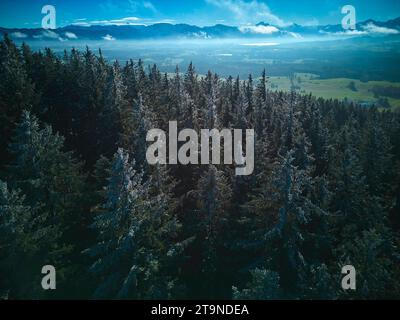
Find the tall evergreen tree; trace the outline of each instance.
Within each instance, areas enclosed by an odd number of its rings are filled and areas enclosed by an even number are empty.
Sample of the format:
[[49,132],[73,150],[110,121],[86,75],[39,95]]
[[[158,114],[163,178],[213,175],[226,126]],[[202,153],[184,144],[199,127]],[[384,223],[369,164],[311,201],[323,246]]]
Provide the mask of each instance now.
[[93,226],[98,233],[98,243],[86,252],[96,259],[90,270],[98,277],[98,284],[94,296],[98,298],[119,298],[150,299],[168,297],[172,291],[175,279],[163,272],[169,258],[173,256],[177,249],[176,245],[162,241],[178,232],[179,224],[166,210],[167,199],[165,194],[158,194],[156,198],[151,196],[149,183],[143,181],[143,175],[133,169],[134,163],[129,161],[129,156],[120,148],[114,158],[111,174],[107,188],[107,192],[103,211],[96,216]]
[[230,203],[232,192],[228,181],[223,172],[218,170],[215,166],[210,165],[200,178],[196,189],[191,193],[195,198],[197,203],[194,213],[196,216],[194,234],[196,238],[194,245],[198,247],[199,257],[200,261],[199,270],[201,276],[196,275],[200,291],[204,296],[210,294],[211,290],[216,298],[224,291],[224,270],[225,266],[221,254],[224,251],[226,235],[221,232],[229,221],[230,211]]
[[[63,138],[52,132],[51,126],[40,127],[37,117],[24,110],[21,120],[16,129],[16,133],[10,148],[15,158],[13,164],[9,166],[8,176],[9,184],[13,189],[19,189],[26,195],[24,203],[31,208],[34,213],[32,220],[28,221],[30,230],[27,235],[33,238],[38,237],[35,241],[40,244],[32,244],[32,252],[26,252],[27,261],[23,263],[26,276],[30,275],[32,280],[26,282],[28,284],[37,281],[42,266],[48,264],[55,265],[59,269],[60,295],[70,296],[72,290],[65,281],[67,277],[80,270],[74,269],[80,266],[79,259],[79,249],[73,245],[77,239],[81,239],[86,227],[88,217],[84,215],[85,205],[84,195],[85,185],[84,177],[81,172],[81,164],[73,158],[72,153],[63,151]],[[28,291],[34,297],[40,283],[32,286],[32,292]],[[69,260],[74,262],[74,268],[68,268]]]
[[[4,39],[0,43],[0,131],[0,150],[6,150],[8,144],[13,131],[15,123],[19,118],[24,109],[31,110],[34,102],[34,86],[28,77],[22,54],[8,35],[4,35]],[[0,166],[4,165],[9,160],[6,153],[2,152],[0,156]]]

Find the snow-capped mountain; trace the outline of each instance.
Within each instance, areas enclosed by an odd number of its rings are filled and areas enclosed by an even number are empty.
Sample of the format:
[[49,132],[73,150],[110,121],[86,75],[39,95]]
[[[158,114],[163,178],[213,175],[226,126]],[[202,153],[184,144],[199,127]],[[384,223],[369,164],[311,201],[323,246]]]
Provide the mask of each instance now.
[[319,36],[367,36],[400,35],[400,17],[395,19],[384,22],[376,21],[371,19],[358,23],[355,30],[345,30],[341,25],[305,26],[294,24],[282,27],[276,26],[263,22],[254,25],[232,26],[219,24],[212,26],[201,27],[193,25],[161,23],[150,25],[92,25],[88,26],[72,25],[52,30],[36,29],[0,28],[0,33],[4,34],[7,33],[14,39],[25,40],[53,40],[58,41],[75,40],[79,39],[84,40],[120,40],[178,38],[201,39],[236,38],[272,38],[276,37],[295,38],[303,38]]

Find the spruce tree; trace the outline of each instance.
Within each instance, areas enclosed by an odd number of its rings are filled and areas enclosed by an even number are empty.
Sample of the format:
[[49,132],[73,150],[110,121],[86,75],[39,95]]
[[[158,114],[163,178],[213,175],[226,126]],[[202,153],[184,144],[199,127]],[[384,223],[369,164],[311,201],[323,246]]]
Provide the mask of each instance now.
[[[28,76],[23,60],[23,56],[12,40],[6,34],[0,44],[0,132],[0,150],[6,150],[15,125],[24,109],[31,110],[34,103],[34,86]],[[0,156],[0,167],[10,160],[6,152],[2,152]]]
[[[36,297],[40,283],[37,279],[40,274],[41,266],[48,264],[55,266],[59,272],[60,296],[70,296],[73,290],[66,281],[75,273],[79,271],[80,264],[79,253],[79,246],[85,243],[85,232],[89,217],[85,213],[85,201],[83,197],[85,189],[85,178],[81,172],[81,163],[74,159],[72,153],[63,151],[63,138],[57,134],[54,134],[50,126],[45,126],[41,128],[37,118],[25,110],[18,125],[10,149],[15,159],[8,169],[7,177],[10,187],[21,190],[25,196],[25,204],[33,209],[34,215],[33,221],[29,221],[29,236],[38,238],[32,243],[32,252],[26,252],[27,260],[23,263],[25,275],[32,277],[25,284],[33,286],[24,293]],[[69,268],[70,262],[73,262],[73,267]]]
[[194,245],[198,248],[201,262],[199,266],[200,278],[197,274],[199,289],[202,295],[209,297],[211,293],[216,298],[224,289],[224,269],[226,268],[221,255],[226,245],[225,241],[228,234],[223,233],[224,228],[228,225],[230,214],[230,203],[232,191],[228,181],[223,172],[218,170],[214,165],[210,165],[200,178],[196,189],[190,193],[196,198],[196,207],[193,213],[195,216],[193,221],[196,225],[194,228],[194,235],[196,238]]
[[90,269],[97,278],[97,288],[94,294],[95,298],[148,299],[165,298],[169,296],[174,286],[175,279],[164,272],[168,261],[174,256],[178,246],[165,241],[168,237],[173,237],[179,227],[175,218],[168,214],[168,204],[167,195],[163,193],[151,196],[150,183],[143,181],[143,174],[133,169],[134,161],[130,161],[127,153],[119,149],[113,160],[111,174],[106,191],[106,197],[102,212],[96,216],[93,226],[98,235],[97,244],[85,251],[96,260]]

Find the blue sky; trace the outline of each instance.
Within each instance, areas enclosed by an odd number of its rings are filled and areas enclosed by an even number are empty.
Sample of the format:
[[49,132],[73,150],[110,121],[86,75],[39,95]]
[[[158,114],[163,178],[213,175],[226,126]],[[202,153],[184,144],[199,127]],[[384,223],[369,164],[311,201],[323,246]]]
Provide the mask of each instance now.
[[343,16],[340,11],[341,6],[351,4],[356,8],[358,21],[370,18],[378,20],[386,20],[400,16],[400,0],[394,0],[257,0],[125,0],[121,1],[115,0],[0,0],[0,27],[23,27],[27,28],[40,27],[42,17],[41,8],[45,5],[50,4],[55,6],[57,14],[57,27],[75,23],[83,25],[92,24],[105,24],[109,23],[118,24],[148,24],[161,22],[197,24],[202,26],[220,23],[230,25],[237,25],[252,24],[263,21],[278,25],[293,23],[306,24],[339,24]]

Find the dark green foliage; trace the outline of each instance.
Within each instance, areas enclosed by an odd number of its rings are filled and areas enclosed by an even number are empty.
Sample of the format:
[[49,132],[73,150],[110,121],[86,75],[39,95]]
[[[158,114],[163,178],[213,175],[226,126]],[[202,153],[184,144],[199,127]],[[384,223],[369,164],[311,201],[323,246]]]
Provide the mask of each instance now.
[[[97,276],[97,288],[94,294],[94,298],[119,298],[150,299],[168,297],[173,290],[175,279],[165,273],[168,260],[172,259],[179,250],[179,244],[167,246],[166,240],[175,237],[180,226],[168,207],[170,194],[160,189],[153,196],[148,183],[143,182],[143,175],[132,168],[134,164],[129,162],[129,156],[120,148],[114,159],[105,197],[103,209],[95,218],[93,226],[98,234],[98,242],[86,252],[96,259],[90,270]],[[164,185],[167,181],[160,175],[156,178],[162,180],[159,185]]]
[[[81,164],[74,159],[71,153],[63,151],[63,138],[53,132],[50,126],[41,127],[36,117],[24,110],[20,123],[18,123],[10,150],[14,158],[13,164],[7,167],[8,171],[7,177],[10,187],[16,190],[20,190],[24,195],[22,203],[27,207],[27,212],[15,218],[15,212],[11,211],[5,213],[6,220],[14,220],[15,224],[5,224],[10,228],[14,228],[18,231],[13,233],[15,237],[16,247],[12,252],[17,260],[15,267],[21,268],[16,274],[22,275],[13,284],[10,295],[17,297],[35,297],[40,291],[40,271],[42,266],[48,264],[59,266],[60,273],[60,284],[66,292],[73,289],[63,281],[80,271],[77,257],[79,244],[74,244],[76,238],[85,228],[85,200],[83,196],[85,185],[84,177],[81,172]],[[73,260],[75,264],[72,268],[68,266]],[[8,189],[4,186],[5,195]],[[14,197],[18,194],[11,192]],[[11,197],[4,196],[6,200]]]
[[246,286],[250,289],[245,289],[240,291],[235,287],[233,287],[233,298],[240,300],[275,300],[280,298],[279,281],[279,275],[278,273],[263,269],[255,269],[250,272],[252,280]]
[[15,123],[20,117],[22,110],[30,110],[34,102],[34,86],[31,80],[28,76],[27,67],[29,62],[25,62],[24,57],[21,52],[10,39],[6,35],[0,43],[0,131],[0,147],[2,151],[0,155],[0,165],[4,165],[9,159],[8,154],[2,150],[6,150],[10,137],[14,128]]
[[[267,89],[268,74],[264,70],[258,79],[251,75],[245,80],[232,78],[222,79],[211,72],[199,77],[191,63],[185,73],[162,74],[156,65],[147,68],[142,61],[129,61],[124,65],[106,62],[101,52],[71,50],[59,56],[49,49],[33,53],[26,44],[19,48],[6,36],[0,43],[0,180],[0,274],[0,298],[62,298],[167,299],[171,298],[274,299],[363,299],[400,298],[400,115],[361,107],[347,101],[325,100],[292,92],[272,92]],[[216,128],[255,129],[255,170],[252,176],[235,176],[234,166],[214,165],[191,165],[149,166],[145,158],[147,130],[154,128],[168,130],[168,121],[177,121],[178,129],[191,128],[196,130]],[[57,269],[57,290],[45,292],[40,288],[41,266],[52,263]],[[349,263],[357,269],[357,291],[344,291],[341,287],[341,268]]]
[[18,279],[18,274],[10,272],[17,268],[21,258],[21,254],[29,254],[36,251],[38,241],[34,241],[38,238],[38,233],[36,229],[31,230],[33,220],[31,208],[24,204],[24,196],[18,191],[10,191],[6,183],[0,181],[0,273],[10,275],[7,277],[2,277],[0,283],[1,289],[0,294],[2,298],[12,297],[14,293],[13,287]]

